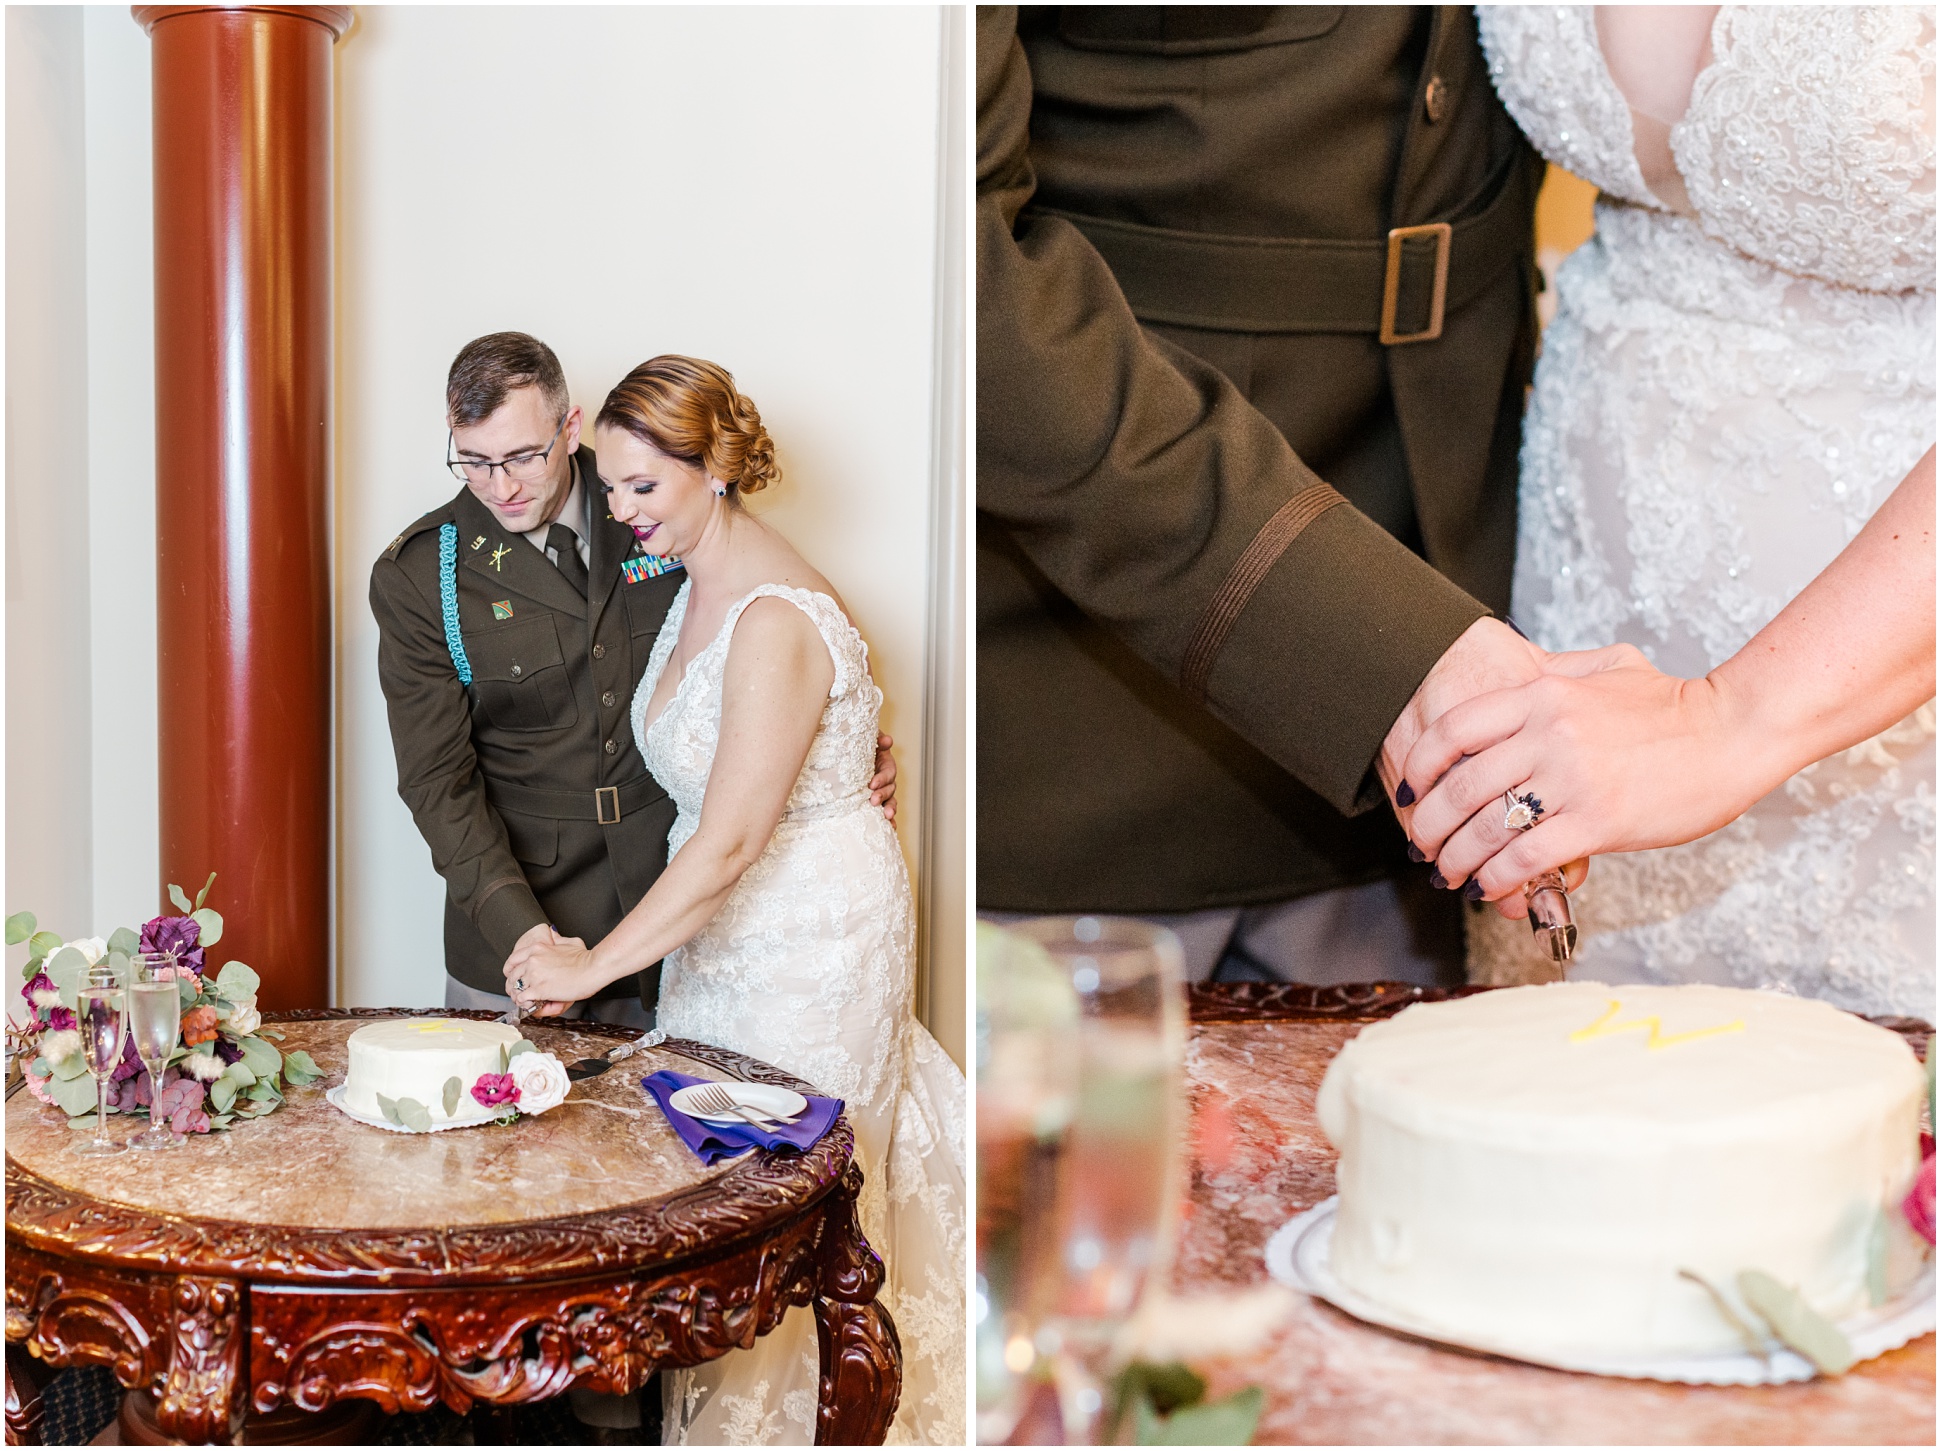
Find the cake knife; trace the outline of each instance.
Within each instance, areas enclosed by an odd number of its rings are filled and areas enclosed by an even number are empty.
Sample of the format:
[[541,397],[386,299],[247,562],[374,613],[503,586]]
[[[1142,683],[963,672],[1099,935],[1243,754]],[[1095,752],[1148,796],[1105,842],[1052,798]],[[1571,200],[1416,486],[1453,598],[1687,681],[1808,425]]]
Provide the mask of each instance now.
[[568,1081],[578,1081],[601,1074],[642,1048],[655,1048],[666,1041],[666,1034],[656,1027],[638,1039],[619,1045],[598,1058],[584,1058],[567,1065]]
[[1554,869],[1526,882],[1524,887],[1531,930],[1547,950],[1561,981],[1573,956],[1578,934],[1561,870]]

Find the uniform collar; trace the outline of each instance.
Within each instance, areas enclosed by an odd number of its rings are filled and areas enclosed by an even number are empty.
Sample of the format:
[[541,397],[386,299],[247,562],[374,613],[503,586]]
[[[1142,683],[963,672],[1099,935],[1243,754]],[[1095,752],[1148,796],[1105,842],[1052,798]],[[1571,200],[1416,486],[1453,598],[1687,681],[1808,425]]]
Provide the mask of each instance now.
[[496,594],[515,593],[578,619],[586,618],[587,603],[541,550],[534,549],[521,534],[505,530],[485,506],[467,489],[460,496],[453,511],[459,528],[458,555],[464,568],[480,577],[488,589]]

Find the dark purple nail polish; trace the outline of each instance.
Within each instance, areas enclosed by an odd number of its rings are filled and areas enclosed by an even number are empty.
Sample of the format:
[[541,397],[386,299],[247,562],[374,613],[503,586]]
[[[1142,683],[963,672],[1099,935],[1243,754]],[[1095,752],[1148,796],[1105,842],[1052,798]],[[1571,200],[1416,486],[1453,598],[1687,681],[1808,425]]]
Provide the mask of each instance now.
[[1463,887],[1463,894],[1465,898],[1473,902],[1482,900],[1484,890],[1479,881],[1472,879]]
[[1409,783],[1404,781],[1398,785],[1395,795],[1396,804],[1401,807],[1409,807],[1416,803],[1416,795]]
[[1444,878],[1439,870],[1432,872],[1430,880],[1431,886],[1440,889],[1447,889],[1450,885]]
[[1407,854],[1410,860],[1417,863],[1422,863],[1428,860],[1427,855],[1410,840],[1406,844]]

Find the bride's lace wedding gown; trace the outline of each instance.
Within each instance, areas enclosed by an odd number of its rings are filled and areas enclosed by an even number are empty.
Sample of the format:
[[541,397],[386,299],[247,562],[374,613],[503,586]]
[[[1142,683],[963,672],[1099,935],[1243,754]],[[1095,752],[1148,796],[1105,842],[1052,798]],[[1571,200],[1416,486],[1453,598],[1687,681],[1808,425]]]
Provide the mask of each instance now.
[[[1733,654],[1837,555],[1935,439],[1934,12],[1882,7],[1723,7],[1711,28],[1712,55],[1669,139],[1688,200],[1654,196],[1638,163],[1630,111],[1604,60],[1591,7],[1490,7],[1477,12],[1493,79],[1508,110],[1547,158],[1600,187],[1595,236],[1564,261],[1529,408],[1522,454],[1513,618],[1551,651],[1631,642],[1665,672],[1695,678]],[[1859,1011],[1932,1014],[1934,1001],[1934,715],[1932,702],[1878,737],[1803,770],[1725,829],[1679,848],[1599,858],[1574,904],[1583,939],[1573,978],[1782,986]],[[1483,981],[1522,981],[1533,952],[1525,926],[1472,913],[1471,976]]]
[[[643,717],[681,629],[691,586],[684,584],[667,616],[633,701],[631,717],[642,757],[678,806],[669,841],[670,860],[695,833],[720,730],[723,675],[735,626],[748,605],[764,595],[786,600],[809,616],[829,649],[836,673],[816,736],[773,838],[712,921],[666,959],[657,1021],[667,1033],[727,1047],[776,1065],[845,1101],[865,1179],[859,1210],[864,1234],[886,1263],[882,1300],[897,1326],[904,1356],[903,1394],[890,1435],[891,1442],[962,1445],[965,1434],[965,1077],[913,1015],[913,910],[905,865],[894,829],[870,802],[881,694],[868,673],[867,646],[835,602],[823,594],[766,584],[736,603],[650,728]],[[666,1439],[669,1444],[808,1444],[814,1440],[818,1355],[813,1314],[799,1306],[753,1348],[666,1378]]]

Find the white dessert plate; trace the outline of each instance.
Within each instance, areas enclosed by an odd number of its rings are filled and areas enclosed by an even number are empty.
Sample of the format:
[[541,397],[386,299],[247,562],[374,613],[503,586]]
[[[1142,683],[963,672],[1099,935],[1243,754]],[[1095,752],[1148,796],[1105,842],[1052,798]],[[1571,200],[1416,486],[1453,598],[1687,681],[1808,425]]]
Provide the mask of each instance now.
[[[1545,1356],[1479,1341],[1461,1341],[1363,1297],[1334,1278],[1328,1258],[1338,1198],[1331,1197],[1282,1226],[1269,1241],[1264,1254],[1272,1279],[1324,1301],[1367,1323],[1431,1341],[1559,1369],[1623,1378],[1706,1385],[1759,1385],[1806,1381],[1818,1374],[1812,1363],[1775,1340],[1763,1358],[1744,1350],[1652,1357]],[[1839,1322],[1860,1362],[1871,1359],[1936,1328],[1935,1271],[1931,1261],[1921,1278],[1897,1299]]]
[[669,1097],[670,1106],[702,1122],[725,1125],[748,1123],[738,1115],[711,1115],[698,1112],[691,1106],[696,1096],[706,1087],[716,1087],[725,1091],[739,1105],[767,1118],[786,1121],[794,1118],[807,1108],[807,1101],[802,1095],[787,1089],[770,1085],[724,1081],[712,1084],[695,1084],[678,1090]]
[[[379,1116],[368,1116],[348,1106],[344,1098],[345,1085],[340,1084],[326,1091],[325,1100],[358,1123],[392,1132],[409,1133],[420,1132],[399,1124],[394,1124]],[[505,1113],[505,1107],[488,1108],[478,1104],[467,1094],[462,1101],[471,1105],[471,1111],[449,1121],[433,1122],[429,1131],[436,1132],[456,1128],[475,1126],[495,1121]]]

